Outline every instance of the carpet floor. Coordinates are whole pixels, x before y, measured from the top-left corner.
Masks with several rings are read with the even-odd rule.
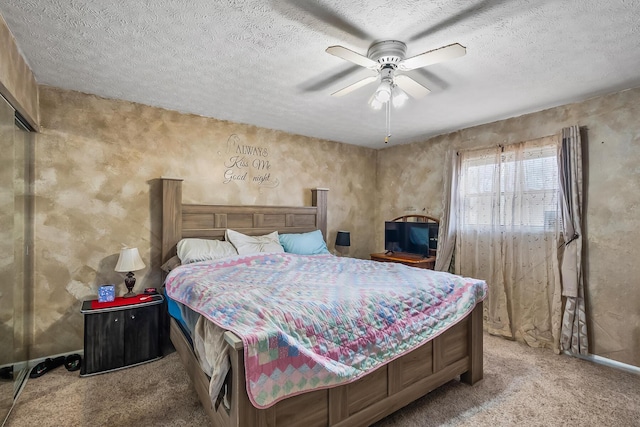
[[[640,376],[571,357],[555,355],[549,350],[537,349],[484,334],[484,379],[473,386],[452,381],[377,423],[375,427],[478,426],[640,426]],[[6,423],[6,427],[57,426],[207,426],[208,420],[176,352],[158,361],[106,374],[83,378],[60,367],[36,379],[29,379]]]

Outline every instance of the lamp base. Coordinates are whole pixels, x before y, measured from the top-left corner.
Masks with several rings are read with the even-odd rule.
[[[122,296],[124,297],[122,298],[128,298],[136,296],[136,294],[132,291],[135,285],[136,280],[133,272],[128,272],[125,279],[125,287],[126,285],[128,292]]]
[[[349,246],[347,246],[335,245],[335,255],[341,257],[348,257],[349,251]]]

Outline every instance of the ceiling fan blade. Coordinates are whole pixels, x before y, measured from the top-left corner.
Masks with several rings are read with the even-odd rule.
[[[369,58],[344,47],[339,45],[337,46],[331,46],[326,49],[326,52],[333,55],[356,64],[366,68],[374,69],[378,67],[378,63]]]
[[[444,29],[452,27],[470,18],[476,17],[480,14],[488,11],[493,8],[496,8],[508,3],[508,0],[483,0],[460,11],[454,15],[424,30],[408,39],[408,41],[414,41],[434,34]]]
[[[430,90],[410,77],[405,75],[397,75],[394,79],[395,84],[408,94],[417,99],[423,98],[425,96],[430,93]]]
[[[365,78],[350,85],[331,94],[333,96],[339,97],[343,96],[364,86],[377,80],[377,76],[370,76]]]
[[[426,52],[404,60],[398,64],[398,70],[407,71],[423,67],[466,55],[466,48],[458,43],[455,43],[450,45]]]
[[[297,87],[303,91],[307,92],[311,92],[323,90],[335,84],[336,81],[342,80],[354,73],[361,72],[362,68],[354,64],[345,66],[347,68],[341,68],[341,70],[332,74],[326,75],[318,76],[306,82],[299,84]]]
[[[301,22],[307,26],[331,36],[343,39],[345,34],[355,37],[361,40],[370,40],[374,38],[373,36],[352,22],[346,19],[334,10],[313,0],[272,0],[271,3],[274,8],[290,19]]]

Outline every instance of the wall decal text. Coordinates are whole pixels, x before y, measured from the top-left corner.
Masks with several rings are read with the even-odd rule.
[[[279,186],[279,179],[274,176],[275,172],[272,168],[271,160],[269,158],[270,153],[268,148],[254,145],[244,144],[238,135],[232,134],[227,141],[227,146],[225,156],[224,165],[225,169],[223,179],[223,184],[228,184],[232,182],[243,182],[262,187],[273,188]]]

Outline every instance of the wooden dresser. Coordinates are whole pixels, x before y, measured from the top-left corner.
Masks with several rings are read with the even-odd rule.
[[[387,254],[383,253],[376,253],[370,254],[371,260],[382,262],[390,262],[401,263],[409,266],[433,270],[434,268],[436,256],[426,257],[419,255],[397,252],[399,253],[391,253]]]

